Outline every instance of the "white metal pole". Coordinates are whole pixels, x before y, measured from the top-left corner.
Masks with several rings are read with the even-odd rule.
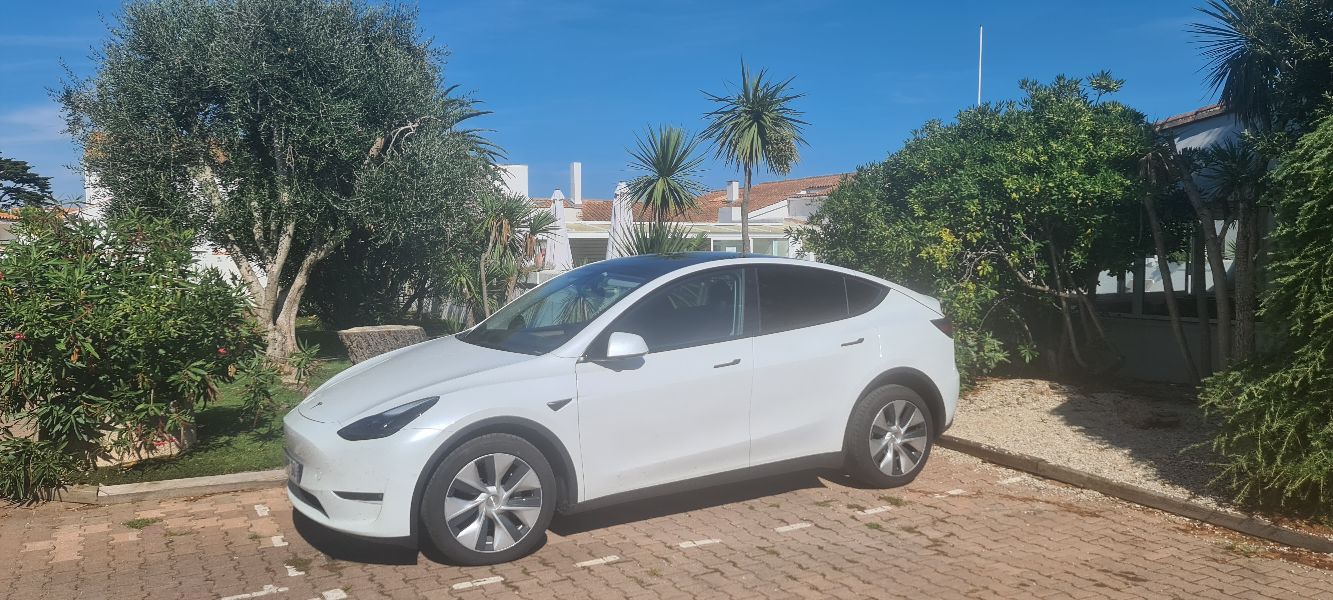
[[[984,26],[979,26],[978,68],[977,93],[977,107],[982,103],[982,56],[984,44]]]

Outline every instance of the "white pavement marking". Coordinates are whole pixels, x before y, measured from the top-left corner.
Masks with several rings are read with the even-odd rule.
[[[1020,475],[1021,476],[1015,476],[999,481],[998,484],[1003,485],[1008,485],[1022,481],[1026,478]]]
[[[301,571],[290,565],[284,565],[287,571],[288,576],[293,577],[307,574],[303,571]]]
[[[485,585],[497,583],[504,581],[504,578],[499,576],[494,576],[492,577],[485,578],[454,584],[450,587],[455,590],[462,590]]]
[[[886,506],[880,506],[869,508],[859,511],[859,514],[866,515],[872,515],[882,513],[891,510],[890,506],[884,505]]]
[[[321,593],[323,600],[344,600],[348,598],[348,596],[346,592],[340,588],[336,588],[334,589],[325,591]]]
[[[693,548],[695,547],[719,543],[722,540],[716,539],[705,539],[703,540],[688,541],[677,544],[681,548]]]
[[[575,563],[576,567],[584,568],[589,567],[606,564],[617,561],[620,557],[616,555],[611,555],[604,557]]]
[[[968,493],[964,490],[960,489],[954,489],[942,493],[932,495],[936,498],[941,498],[951,496],[959,496]]]
[[[221,600],[242,600],[270,595],[273,594],[286,592],[290,588],[282,587],[278,587],[271,584],[267,584],[259,591],[230,596],[221,598]]]
[[[269,516],[270,512],[270,508],[263,504],[254,505],[254,509],[259,517]]]
[[[279,547],[286,546],[289,544],[285,542],[282,535],[271,536],[270,540],[273,547]]]
[[[806,522],[802,522],[798,523],[782,526],[778,527],[774,529],[776,532],[783,533],[801,529],[806,528],[811,526],[811,524]]]

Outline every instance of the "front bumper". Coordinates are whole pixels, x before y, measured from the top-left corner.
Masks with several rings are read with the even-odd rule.
[[[359,536],[377,538],[402,538],[411,535],[413,498],[418,480],[427,461],[438,444],[438,430],[405,429],[389,437],[377,440],[347,441],[336,435],[337,425],[313,421],[292,410],[284,419],[287,455],[301,465],[300,480],[289,479],[287,491],[294,508],[315,522],[334,530]]]

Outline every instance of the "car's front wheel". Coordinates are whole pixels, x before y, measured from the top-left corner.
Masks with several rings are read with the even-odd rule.
[[[423,498],[420,517],[424,529],[437,549],[451,562],[463,565],[479,565],[506,562],[522,557],[537,548],[542,542],[556,506],[556,479],[549,462],[537,448],[518,436],[497,433],[483,435],[465,442],[448,454],[436,469]]]
[[[847,426],[844,447],[846,466],[850,474],[867,485],[886,488],[904,485],[912,481],[924,466],[930,454],[934,434],[932,415],[928,405],[920,395],[910,388],[894,384],[882,386],[868,392],[854,407]]]

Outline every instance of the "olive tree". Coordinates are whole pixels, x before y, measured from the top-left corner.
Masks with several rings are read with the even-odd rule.
[[[420,160],[422,152],[406,151],[415,140],[430,135],[460,135],[473,143],[459,158],[485,156],[487,148],[474,132],[456,131],[457,122],[477,114],[468,100],[451,97],[442,84],[442,52],[418,36],[413,11],[395,7],[372,7],[350,0],[144,0],[129,3],[98,53],[96,73],[87,79],[72,78],[58,93],[70,130],[84,146],[86,166],[111,194],[110,214],[136,210],[198,230],[208,242],[228,250],[252,299],[254,316],[266,333],[268,356],[281,362],[295,349],[295,318],[314,269],[355,232],[409,231],[426,203],[445,194],[400,178],[387,183],[378,173],[412,171],[393,163]]]

